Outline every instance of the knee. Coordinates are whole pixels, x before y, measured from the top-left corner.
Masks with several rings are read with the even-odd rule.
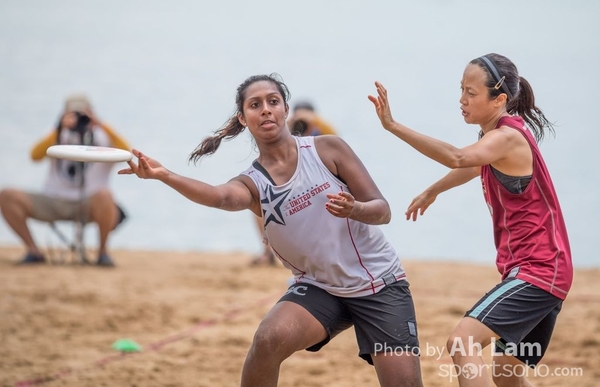
[[[492,376],[492,380],[495,386],[500,387],[508,386],[508,384],[506,384],[506,379],[500,376],[495,373],[493,373]]]
[[[4,207],[5,206],[10,205],[16,201],[21,191],[15,189],[9,188],[0,191],[0,207]]]
[[[103,189],[93,194],[89,199],[89,206],[94,218],[103,218],[116,216],[116,206],[113,200],[112,194],[108,189]]]
[[[286,339],[285,334],[283,329],[277,329],[277,327],[271,327],[265,328],[259,327],[254,336],[250,351],[251,355],[259,359],[278,359],[282,361],[293,353],[293,350],[289,351],[284,343],[291,341]]]
[[[108,190],[100,190],[92,195],[89,200],[89,212],[91,217],[91,221],[101,224],[108,225],[115,225],[118,217],[118,210],[116,205],[113,200],[112,193]]]
[[[498,387],[522,387],[531,386],[531,384],[528,384],[524,378],[516,378],[504,376],[500,374],[494,373],[493,372],[492,377],[493,383]]]
[[[4,216],[10,212],[12,217],[20,215],[25,216],[30,209],[28,208],[32,205],[28,202],[26,194],[22,191],[16,189],[8,189],[4,189],[0,191],[0,210]]]
[[[446,349],[448,353],[452,356],[454,352],[454,348],[455,348],[458,341],[459,343],[461,339],[460,337],[455,335],[456,334],[451,334],[448,338],[446,344]]]
[[[468,348],[469,343],[467,339],[460,335],[453,332],[447,340],[446,345],[446,349],[449,355],[454,359],[461,356],[466,348]]]
[[[93,194],[90,198],[90,201],[91,205],[113,204],[113,200],[112,193],[107,189],[102,189]]]
[[[528,381],[526,377],[528,370],[527,365],[517,362],[508,363],[510,362],[498,362],[494,361],[492,368],[492,379],[494,384],[499,387],[532,387],[533,385]]]

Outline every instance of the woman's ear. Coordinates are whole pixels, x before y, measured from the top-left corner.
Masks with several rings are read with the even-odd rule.
[[[499,107],[507,103],[507,94],[503,93],[502,93],[496,97],[495,102],[495,106],[498,107]]]
[[[238,120],[242,126],[247,127],[247,124],[244,119],[242,113],[238,112],[237,115]]]

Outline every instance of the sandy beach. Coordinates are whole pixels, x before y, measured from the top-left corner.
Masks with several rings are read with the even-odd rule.
[[[238,386],[244,360],[255,330],[264,315],[285,291],[290,274],[284,267],[251,267],[249,254],[114,250],[113,255],[118,267],[111,269],[69,264],[22,267],[14,265],[24,252],[20,247],[0,247],[0,386],[220,386]],[[451,361],[447,353],[436,353],[444,347],[447,336],[468,308],[500,279],[494,267],[460,263],[404,260],[417,310],[423,378],[425,386],[458,386],[447,373]],[[574,285],[559,317],[552,342],[536,377],[530,370],[530,379],[537,386],[598,386],[600,382],[600,298],[599,269],[576,270]],[[359,358],[353,330],[349,328],[318,353],[298,352],[285,361],[281,369],[279,386],[378,386],[374,368]],[[118,339],[130,339],[141,346],[141,351],[125,353],[112,349]],[[485,349],[484,358],[489,359],[489,349]]]

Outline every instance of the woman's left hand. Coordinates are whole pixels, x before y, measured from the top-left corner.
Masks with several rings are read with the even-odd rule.
[[[329,201],[325,206],[328,212],[333,215],[337,217],[344,218],[348,218],[352,212],[355,207],[355,199],[350,193],[346,192],[341,192],[337,194],[327,194]]]

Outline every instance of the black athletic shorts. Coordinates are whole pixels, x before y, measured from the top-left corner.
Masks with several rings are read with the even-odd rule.
[[[298,283],[291,285],[285,295],[278,301],[288,301],[293,302],[303,307],[313,315],[324,327],[328,334],[328,338],[305,350],[315,352],[319,350],[338,334],[354,325],[359,351],[359,356],[372,365],[371,354],[386,353],[398,354],[406,352],[419,355],[419,346],[415,313],[412,297],[409,288],[409,284],[405,279],[385,286],[378,293],[366,296],[353,298],[337,297],[318,287],[310,284]]]
[[[562,305],[562,300],[539,288],[522,280],[510,277],[506,279],[496,286],[475,304],[473,308],[467,312],[464,316],[475,318],[484,324],[501,338],[495,342],[495,353],[504,353],[514,356],[530,367],[535,367],[543,356],[549,344],[557,317]]]

